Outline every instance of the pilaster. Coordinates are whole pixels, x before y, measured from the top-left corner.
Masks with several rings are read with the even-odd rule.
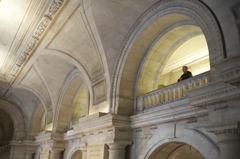
[[[24,158],[24,145],[22,144],[22,140],[12,140],[10,143],[11,146],[10,155],[9,159]]]
[[[38,145],[38,151],[40,154],[40,159],[50,158],[51,159],[60,159],[62,157],[62,153],[64,150],[64,146],[63,135],[61,134],[50,132],[45,131],[40,133],[39,133],[37,137],[36,138],[35,144]]]
[[[25,155],[25,159],[32,159],[33,157],[33,155],[36,151],[36,147],[33,141],[31,140],[24,140],[23,143],[25,146],[25,150],[24,151]]]
[[[126,144],[116,143],[110,143],[112,144],[108,144],[109,148],[109,159],[125,159],[125,154],[126,152],[125,147],[127,146]]]

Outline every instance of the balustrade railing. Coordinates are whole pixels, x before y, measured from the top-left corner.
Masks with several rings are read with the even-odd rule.
[[[0,155],[10,151],[10,145],[8,145],[0,147]]]
[[[146,94],[142,96],[137,97],[137,111],[140,111],[144,109],[144,108],[148,108],[158,106],[166,103],[175,101],[186,98],[186,96],[185,92],[188,90],[190,90],[207,84],[209,79],[209,72],[205,72],[205,73],[195,76],[180,82],[167,86],[158,90],[153,91]]]

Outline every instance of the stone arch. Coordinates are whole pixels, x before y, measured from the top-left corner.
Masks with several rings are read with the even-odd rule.
[[[199,1],[191,0],[164,0],[157,3],[145,12],[139,19],[132,28],[129,33],[124,42],[120,51],[119,57],[116,64],[111,90],[111,106],[112,106],[111,110],[113,113],[130,115],[134,113],[134,91],[138,70],[140,66],[142,60],[148,48],[158,35],[169,27],[173,25],[178,22],[183,21],[193,20],[201,29],[206,38],[208,46],[210,56],[210,60],[211,66],[219,62],[224,59],[225,51],[223,41],[221,34],[220,27],[217,22],[214,16],[208,8],[204,4]],[[158,28],[153,32],[148,31],[154,28]]]
[[[12,120],[13,121],[14,129],[13,139],[22,139],[26,137],[27,123],[23,113],[19,107],[13,103],[10,102],[5,100],[6,99],[0,99],[0,109],[2,109],[8,113]]]
[[[39,101],[38,103],[42,103],[43,107],[43,109],[38,110],[41,111],[45,111],[46,113],[46,121],[48,121],[48,123],[52,123],[51,122],[53,119],[53,113],[51,108],[50,110],[48,106],[47,108],[45,101],[44,103],[45,100],[36,92],[32,89],[31,89],[28,87],[21,85],[15,85],[14,88],[17,89],[23,89],[27,90],[32,93],[36,96],[38,97]],[[35,113],[32,117],[31,119],[33,118],[34,119],[35,119],[35,115],[36,115]],[[33,121],[33,123],[36,121],[32,120],[30,121]],[[34,126],[30,124],[30,128],[32,126]],[[36,112],[37,111],[33,112],[36,113]],[[37,115],[39,113],[38,111]],[[36,110],[38,109],[37,107]]]
[[[63,155],[65,155],[64,158],[68,159],[72,159],[72,156],[73,158],[76,152],[78,152],[76,153],[81,152],[81,153],[80,153],[82,157],[82,151],[81,148],[75,146],[71,146],[71,148],[67,151],[68,152]]]
[[[69,75],[62,90],[62,92],[60,96],[60,100],[59,100],[57,108],[57,112],[55,116],[55,120],[53,128],[54,131],[59,132],[63,132],[67,131],[68,127],[68,124],[70,120],[71,114],[72,101],[73,101],[76,94],[76,93],[83,84],[86,84],[85,80],[82,75],[79,71],[78,69],[73,69]],[[90,98],[92,97],[91,94],[91,87],[87,86],[87,89],[90,90],[89,93]]]
[[[72,154],[70,158],[68,159],[81,159],[82,157],[82,151],[80,150],[75,150]]]
[[[182,142],[169,142],[167,143],[166,143],[157,148],[149,157],[149,159],[177,159],[188,159],[193,157],[196,159],[205,159],[203,155],[197,150],[193,147],[192,146]]]
[[[164,68],[168,60],[177,48],[190,39],[191,39],[198,36],[203,34],[200,28],[196,26],[196,24],[192,21],[189,21],[185,22],[181,22],[174,25],[168,28],[159,35],[154,41],[149,48],[145,55],[143,60],[142,60],[140,68],[136,79],[135,90],[135,97],[141,95],[145,94],[150,91],[156,90],[157,89],[156,85],[157,79],[158,79],[160,74]],[[167,39],[168,35],[170,37],[175,37],[171,41]],[[160,48],[167,51],[165,52],[158,51],[160,47],[161,45],[162,47]],[[147,85],[150,90],[148,90],[144,89]],[[176,34],[181,31],[181,36]],[[149,75],[149,72],[151,72],[151,75]],[[160,58],[155,58],[157,57],[162,57]]]
[[[142,149],[138,152],[142,152],[141,153],[138,157],[138,159],[148,159],[154,151],[155,150],[162,145],[171,142],[178,142],[185,143],[189,145],[190,145],[196,149],[207,159],[219,159],[220,157],[220,153],[219,149],[216,145],[210,138],[205,136],[202,134],[195,132],[197,131],[192,130],[184,129],[183,135],[175,138],[166,138],[162,137],[158,134],[153,135],[148,141],[146,141],[145,145],[140,148]]]

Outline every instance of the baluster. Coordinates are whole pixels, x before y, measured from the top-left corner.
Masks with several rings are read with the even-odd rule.
[[[174,101],[176,98],[176,92],[175,94],[176,89],[173,88],[171,92],[172,92],[172,100]]]
[[[201,80],[199,80],[201,79],[197,80],[197,83],[198,87],[201,86]]]
[[[159,102],[160,104],[163,103],[163,95],[162,94],[163,93],[159,94]]]
[[[149,96],[148,99],[148,107],[151,107],[151,96]]]
[[[185,97],[185,85],[182,85],[182,97]]]
[[[196,84],[194,80],[192,83],[192,88],[196,88]]]
[[[186,90],[190,90],[190,84],[188,82],[186,85]]]
[[[167,102],[168,100],[167,92],[165,90],[164,95],[164,102]]]
[[[155,98],[153,94],[151,97],[152,105],[150,106],[155,106]]]
[[[205,86],[208,82],[208,79],[206,78],[204,78],[204,82],[203,82]]]
[[[147,100],[145,96],[144,99],[144,108],[147,108]]]
[[[158,92],[155,96],[155,100],[157,102],[154,104],[159,105],[159,96]]]
[[[166,91],[168,92],[168,101],[171,101],[172,99],[171,94],[171,90]]]

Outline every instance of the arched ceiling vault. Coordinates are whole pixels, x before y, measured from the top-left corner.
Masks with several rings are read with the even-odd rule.
[[[18,6],[22,6],[27,9],[19,14],[18,24],[22,23],[20,30],[17,34],[22,33],[26,26],[25,23],[24,14],[29,18],[27,22],[32,22],[31,28],[22,39],[23,44],[15,50],[17,54],[10,67],[8,71],[8,75],[2,79],[10,84],[19,85],[33,91],[42,99],[51,117],[53,114],[53,110],[57,105],[61,91],[69,72],[74,68],[78,68],[79,70],[86,79],[90,94],[97,84],[101,83],[103,88],[108,87],[104,93],[104,100],[108,100],[109,96],[110,81],[106,64],[106,59],[97,41],[98,34],[94,29],[93,23],[90,24],[89,18],[83,6],[82,1],[75,0],[69,1],[40,1],[26,0],[21,3],[20,1],[15,7],[14,3],[9,1],[9,4],[5,4],[6,2],[0,4],[0,7],[5,7],[9,5],[9,9],[22,8]],[[1,36],[1,41],[6,41],[5,37],[8,38],[11,36]],[[93,93],[95,97],[102,96],[102,94]],[[56,56],[56,52],[60,52],[60,56]],[[11,78],[7,78],[9,74],[11,74]],[[15,22],[13,18],[10,22]],[[3,94],[9,90],[4,90]],[[12,45],[14,50],[15,43]],[[52,8],[56,8],[53,12]],[[29,5],[29,11],[27,8]],[[95,104],[99,104],[97,101]]]

